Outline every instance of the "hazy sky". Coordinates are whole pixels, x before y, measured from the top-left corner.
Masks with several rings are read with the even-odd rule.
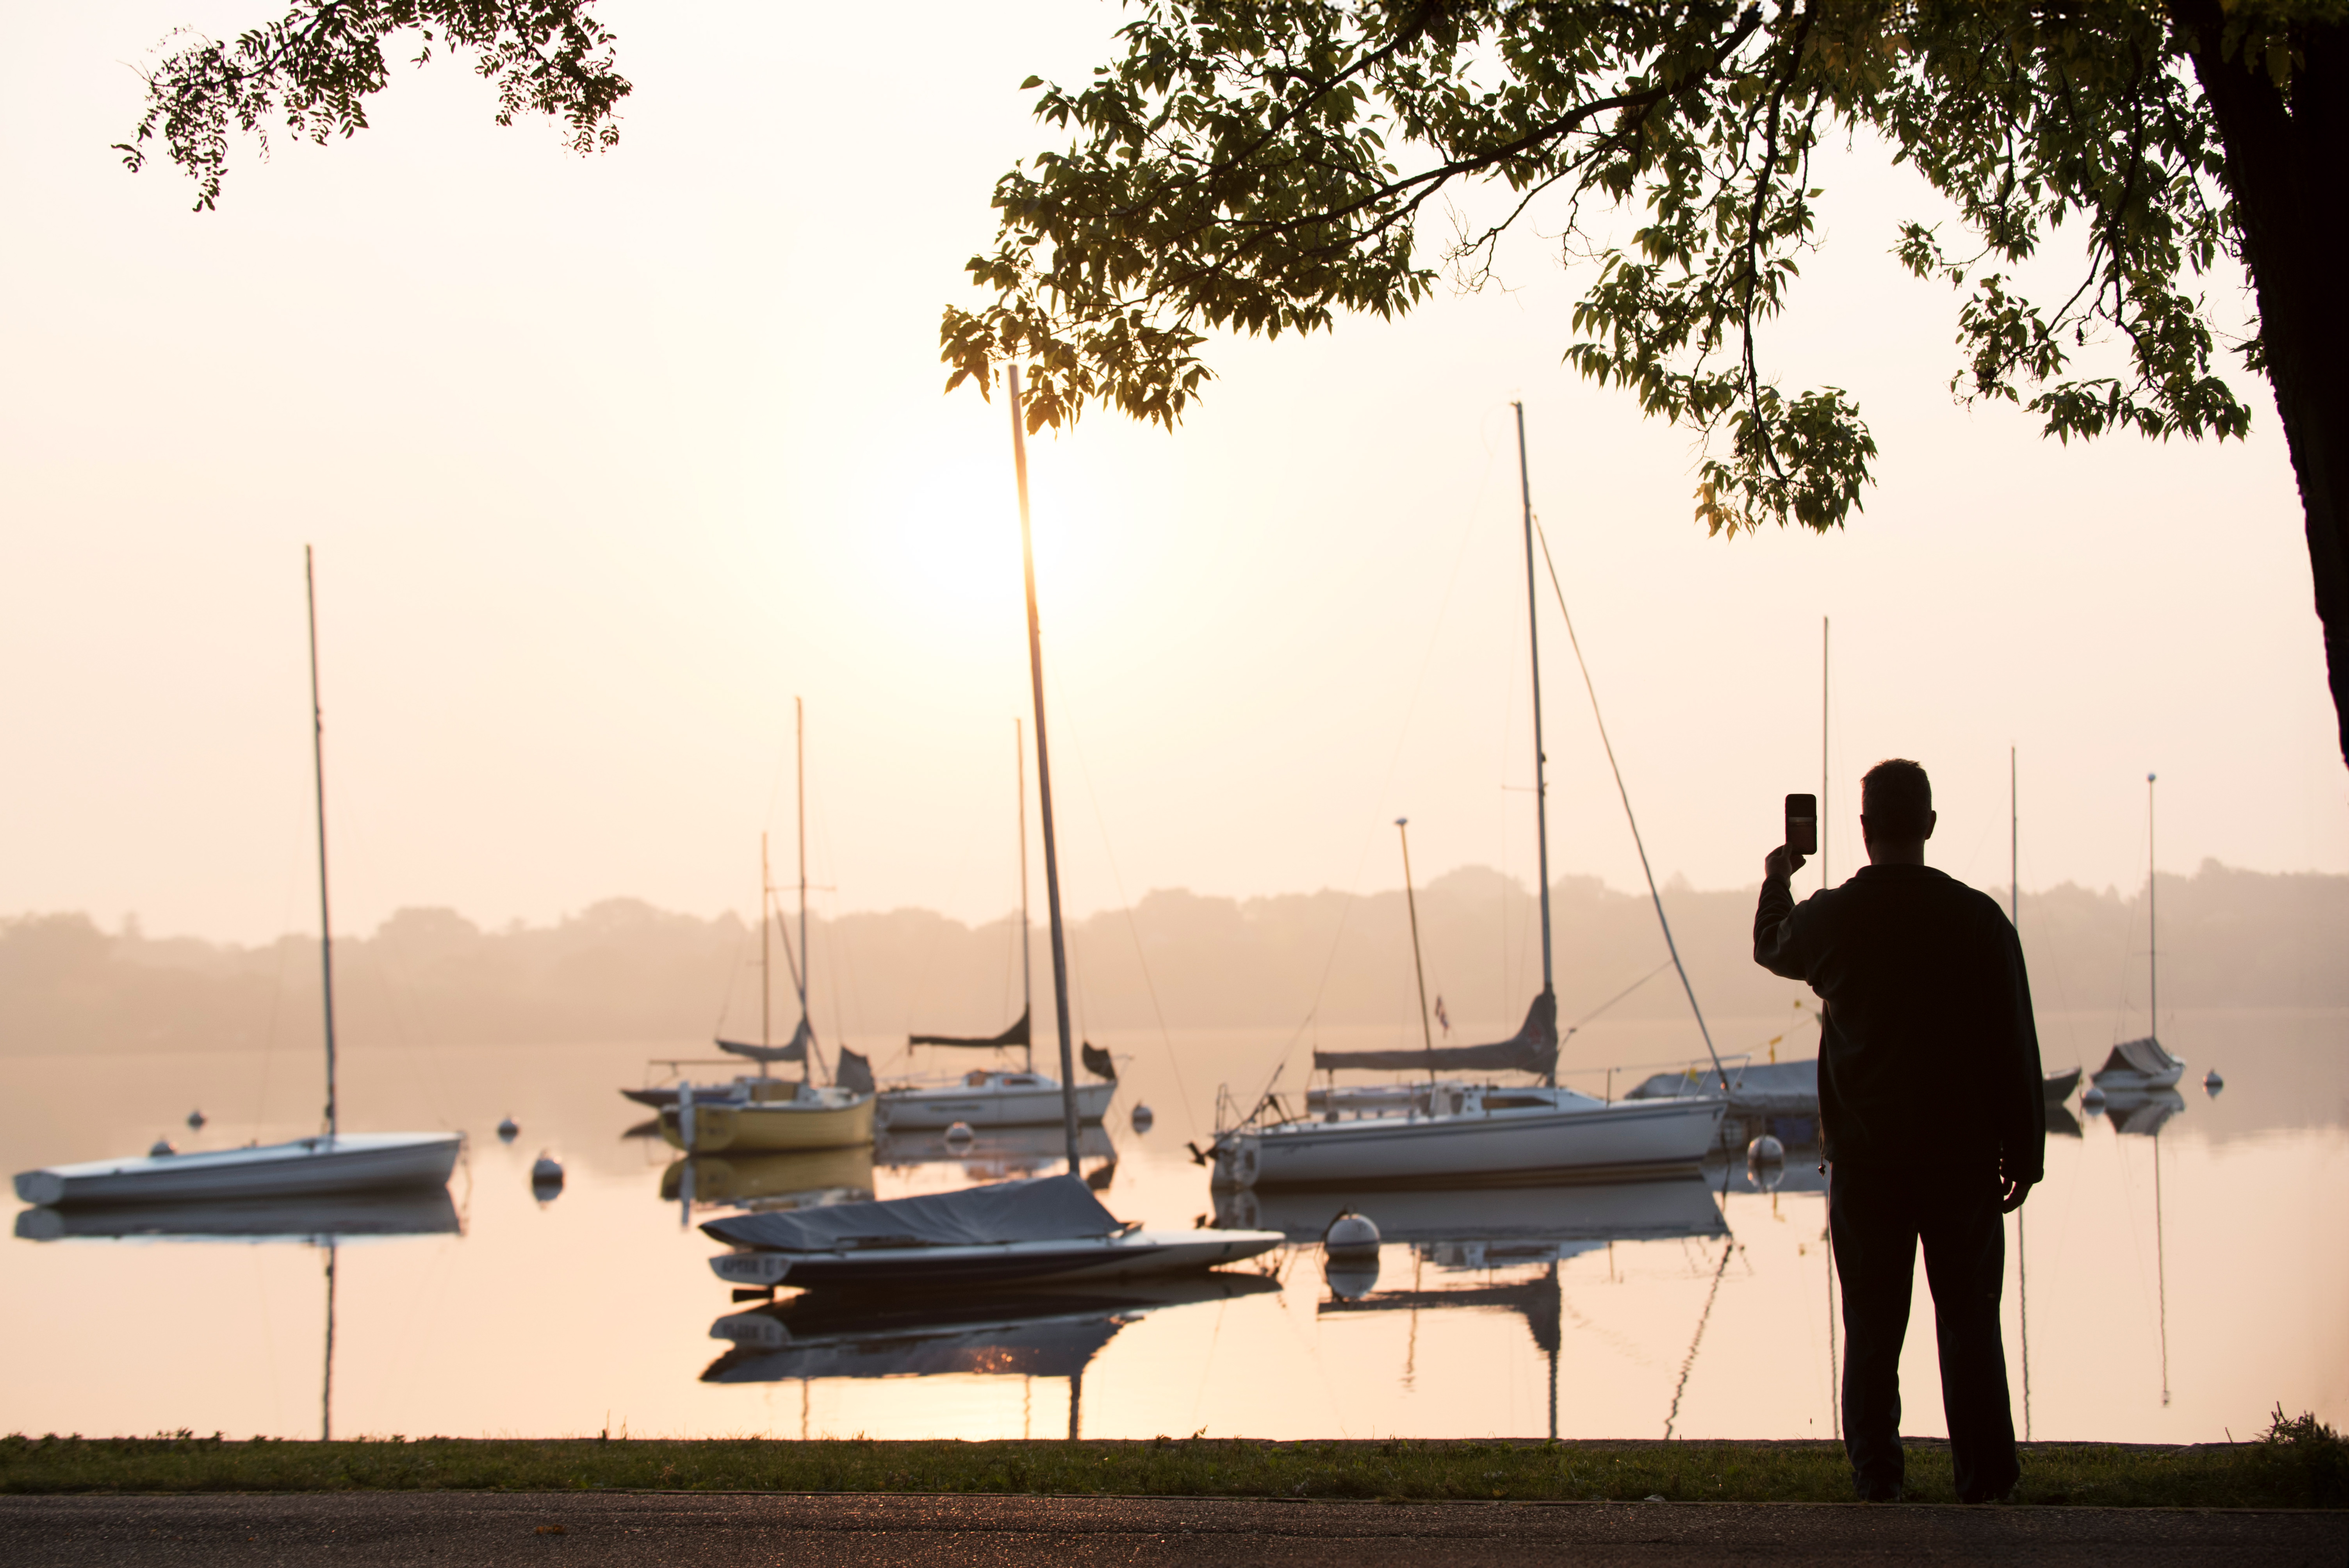
[[[792,697],[807,699],[811,873],[835,911],[919,904],[979,919],[1015,903],[1012,724],[1028,702],[1015,513],[1002,406],[940,393],[936,321],[990,232],[989,187],[1013,160],[1047,145],[1016,86],[1030,70],[1071,80],[1111,53],[1115,6],[602,5],[636,86],[616,152],[575,159],[543,122],[497,129],[491,93],[458,64],[399,71],[354,142],[237,150],[222,211],[199,216],[175,171],[127,175],[109,149],[138,119],[137,64],[175,24],[227,34],[272,14],[272,0],[57,5],[0,5],[0,913],[76,908],[163,932],[253,939],[314,922],[300,546],[317,545],[338,923],[362,930],[401,904],[448,904],[485,923],[545,920],[617,893],[703,913],[751,902],[762,828],[790,876]],[[1951,406],[1953,298],[1891,263],[1897,220],[1933,210],[1913,184],[1861,152],[1829,160],[1828,242],[1772,340],[1787,385],[1849,387],[1885,452],[1864,513],[1838,535],[1708,540],[1690,520],[1692,441],[1560,366],[1575,286],[1537,237],[1508,253],[1507,286],[1307,341],[1216,345],[1217,384],[1176,436],[1099,415],[1030,447],[1067,900],[1082,913],[1168,885],[1231,895],[1396,883],[1393,817],[1410,815],[1419,876],[1476,861],[1532,875],[1523,562],[1509,401],[1526,402],[1533,483],[1659,873],[1720,887],[1754,880],[1786,790],[1818,788],[1820,616],[1834,617],[1834,862],[1857,864],[1857,777],[1882,755],[1918,757],[1937,780],[1940,865],[1982,883],[2005,879],[2008,745],[2021,748],[2024,885],[2142,879],[2146,772],[2161,773],[2161,862],[2349,872],[2349,780],[2335,752],[2295,490],[2265,388],[2247,444],[2052,446],[2018,410]],[[1553,867],[1636,886],[1639,872],[1554,606],[1543,606]]]

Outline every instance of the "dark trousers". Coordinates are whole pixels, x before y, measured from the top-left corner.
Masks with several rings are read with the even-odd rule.
[[[1961,1501],[1987,1501],[2007,1494],[2020,1477],[1999,1317],[2003,1273],[2003,1228],[1995,1178],[1837,1164],[1831,1169],[1828,1206],[1831,1238],[1841,1283],[1847,1340],[1842,1402],[1846,1445],[1858,1496],[1897,1497],[1905,1471],[1899,1437],[1899,1366],[1911,1303],[1915,1255],[1921,1242],[1934,1308],[1940,1366],[1958,1494]]]

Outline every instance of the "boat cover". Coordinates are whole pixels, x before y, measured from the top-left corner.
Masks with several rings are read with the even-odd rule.
[[[2100,1072],[2134,1071],[2150,1075],[2183,1069],[2183,1062],[2169,1054],[2153,1037],[2116,1043]]]
[[[790,1042],[781,1046],[757,1045],[733,1041],[719,1037],[715,1042],[720,1049],[737,1056],[765,1062],[799,1062],[804,1060],[812,1035],[807,1020],[803,1017]]]
[[[839,1053],[839,1060],[834,1080],[836,1086],[862,1094],[875,1093],[875,1085],[869,1060],[860,1053],[843,1047]]]
[[[1021,1016],[999,1035],[985,1037],[916,1035],[909,1037],[909,1045],[985,1049],[1004,1049],[1028,1047],[1030,1043],[1030,1015],[1024,1011]]]
[[[1732,1112],[1748,1115],[1817,1115],[1819,1108],[1816,1059],[1792,1062],[1749,1064],[1727,1068],[1730,1083],[1727,1098]],[[1630,1099],[1648,1099],[1692,1096],[1720,1096],[1720,1079],[1708,1068],[1692,1068],[1681,1072],[1658,1073],[1642,1081],[1624,1097]]]
[[[1555,995],[1547,990],[1536,998],[1518,1034],[1505,1041],[1485,1045],[1413,1050],[1314,1052],[1313,1071],[1350,1068],[1419,1071],[1467,1070],[1517,1071],[1546,1076],[1555,1070],[1558,1051]]]
[[[1081,1057],[1083,1067],[1096,1077],[1113,1082],[1117,1077],[1111,1054],[1084,1041],[1081,1047]]]
[[[795,1211],[727,1216],[704,1223],[704,1233],[733,1245],[785,1252],[824,1252],[885,1246],[961,1246],[1104,1237],[1124,1229],[1076,1176],[1061,1175],[1002,1182],[950,1192],[873,1202],[843,1203]]]

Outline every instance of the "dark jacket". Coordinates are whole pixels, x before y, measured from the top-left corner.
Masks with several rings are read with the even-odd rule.
[[[1754,927],[1755,961],[1780,976],[1807,982],[1825,1002],[1818,1077],[1824,1150],[1829,1161],[1959,1171],[1999,1161],[2010,1180],[2036,1181],[2043,1174],[2045,1120],[2040,1057],[2023,957],[2013,928],[1994,900],[1928,866],[1868,865],[1846,883],[1795,904],[1786,879],[1769,879],[1763,884]]]

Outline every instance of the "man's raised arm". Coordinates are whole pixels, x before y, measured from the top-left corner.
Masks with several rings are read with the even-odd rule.
[[[1806,964],[1798,945],[1792,919],[1795,903],[1791,889],[1791,876],[1804,862],[1805,856],[1783,846],[1765,857],[1765,872],[1755,918],[1754,955],[1757,964],[1787,979],[1808,980]]]

